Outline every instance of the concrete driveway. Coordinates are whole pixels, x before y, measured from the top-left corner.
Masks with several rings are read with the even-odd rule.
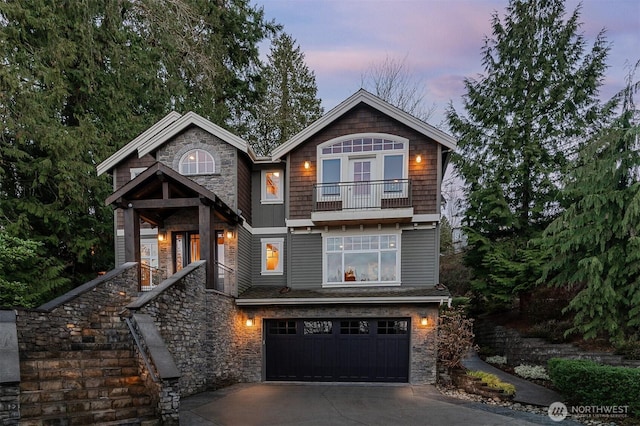
[[[216,391],[200,394],[181,400],[180,424],[185,426],[236,425],[248,426],[253,425],[446,425],[528,425],[535,424],[558,425],[547,416],[536,415],[478,403],[463,401],[443,396],[432,386],[352,384],[336,384],[259,383],[235,385]]]

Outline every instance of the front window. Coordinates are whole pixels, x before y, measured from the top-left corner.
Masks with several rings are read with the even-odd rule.
[[[284,238],[278,238],[276,239],[261,239],[262,250],[261,275],[282,275],[283,271],[283,264],[284,260],[283,253]]]
[[[399,236],[394,234],[383,235],[333,236],[325,238],[325,283],[329,285],[364,285],[380,283],[388,284],[399,282],[399,257],[398,242]]]
[[[281,171],[262,171],[262,183],[261,202],[264,204],[275,204],[283,202],[283,188],[282,184],[283,180]]]
[[[195,149],[184,154],[180,161],[179,166],[180,174],[185,175],[213,174],[215,170],[215,165],[214,160],[211,154],[201,149]]]

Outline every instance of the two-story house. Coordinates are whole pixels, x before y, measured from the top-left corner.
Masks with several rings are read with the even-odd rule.
[[[276,149],[269,157],[257,157],[245,141],[194,113],[171,113],[98,166],[98,173],[112,173],[115,191],[106,201],[114,207],[117,264],[132,260],[140,264],[141,290],[152,291],[163,277],[168,277],[195,260],[206,260],[207,284],[213,298],[217,294],[232,295],[244,324],[255,329],[249,338],[255,340],[246,369],[256,369],[248,375],[265,380],[435,382],[437,306],[450,300],[450,295],[438,282],[439,255],[440,187],[448,159],[457,142],[452,137],[385,102],[362,89]]]

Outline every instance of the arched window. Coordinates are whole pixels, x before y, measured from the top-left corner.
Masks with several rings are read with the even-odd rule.
[[[181,174],[186,175],[211,174],[215,172],[215,167],[214,160],[211,154],[201,149],[194,149],[183,155],[179,164],[179,170]]]

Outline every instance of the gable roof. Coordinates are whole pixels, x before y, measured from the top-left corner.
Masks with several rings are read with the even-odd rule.
[[[153,217],[160,217],[169,216],[177,209],[184,207],[184,201],[188,199],[198,200],[198,204],[202,203],[215,206],[217,215],[232,223],[242,223],[243,219],[230,207],[223,202],[216,194],[160,162],[156,162],[144,171],[110,195],[105,201],[105,205],[121,206],[121,204],[131,202],[134,207],[138,206],[140,200],[153,200],[158,205],[148,209],[153,211],[151,215],[143,209],[140,215],[146,218],[148,222],[153,223]],[[168,190],[164,190],[162,185],[166,182],[169,187]],[[177,201],[172,204],[171,199]],[[170,197],[165,199],[165,194]]]
[[[156,123],[109,157],[97,166],[97,175],[99,176],[115,167],[119,163],[137,150],[140,145],[155,135],[160,131],[181,117],[181,114],[174,111],[170,112]]]
[[[361,89],[355,93],[312,124],[275,149],[272,153],[272,160],[278,160],[312,136],[323,129],[344,114],[359,104],[363,103],[395,119],[416,131],[427,136],[446,147],[453,150],[456,146],[457,142],[452,136],[388,103],[380,98],[363,89]]]
[[[139,158],[154,151],[172,138],[192,125],[200,128],[228,143],[239,150],[249,155],[252,160],[256,160],[256,156],[253,150],[245,140],[237,136],[225,129],[215,124],[194,112],[189,112],[183,115],[176,112],[171,112],[151,127],[97,166],[97,171],[98,175],[110,170],[131,154],[137,151]]]

